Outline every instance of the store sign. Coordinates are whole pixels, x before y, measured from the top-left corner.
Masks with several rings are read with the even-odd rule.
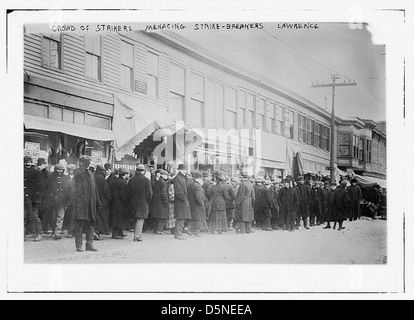
[[[32,157],[33,161],[33,162],[37,162],[37,160],[40,156],[40,143],[30,142],[25,142],[25,146],[24,155]]]

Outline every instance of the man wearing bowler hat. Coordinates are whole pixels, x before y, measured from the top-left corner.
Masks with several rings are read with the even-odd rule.
[[[75,176],[75,197],[76,215],[75,238],[76,249],[78,252],[82,252],[82,236],[84,228],[86,232],[86,251],[99,251],[93,246],[94,232],[93,224],[96,222],[97,209],[100,205],[99,197],[94,175],[92,173],[89,169],[90,161],[86,156],[81,156],[80,161],[80,167]]]
[[[187,166],[184,164],[179,164],[178,169],[178,173],[172,181],[174,188],[175,195],[174,198],[174,215],[176,219],[176,225],[174,231],[174,238],[179,240],[183,240],[185,239],[182,234],[184,226],[185,221],[191,219],[191,215],[189,202],[187,196],[187,191],[189,183],[187,176],[186,178],[187,170]]]
[[[134,241],[143,241],[142,235],[142,231],[144,223],[144,220],[148,218],[149,210],[149,206],[152,200],[153,192],[151,182],[145,175],[146,170],[144,164],[138,164],[136,167],[136,173],[133,178],[129,181],[128,186],[129,195],[130,199],[130,208],[132,215],[135,220],[134,235]]]

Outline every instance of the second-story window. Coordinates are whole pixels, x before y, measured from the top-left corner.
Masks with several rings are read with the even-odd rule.
[[[169,73],[169,87],[170,91],[169,100],[169,113],[172,118],[178,120],[184,120],[184,107],[185,85],[185,71],[184,67],[171,63],[170,62]]]
[[[359,137],[355,135],[353,137],[353,158],[355,158],[359,159]]]
[[[282,106],[278,105],[276,107],[276,134],[281,135],[284,129],[284,122],[283,117],[284,109]]]
[[[61,69],[62,67],[61,59],[62,61],[61,46],[61,33],[57,34],[43,34],[42,41],[42,50],[41,54],[42,58],[42,65],[48,67],[57,68],[55,69]]]
[[[254,112],[255,98],[253,94],[248,93],[247,96],[247,126],[253,128],[253,127],[255,124],[255,117]]]
[[[190,78],[190,103],[187,114],[188,117],[187,121],[196,126],[203,127],[204,125],[204,77],[200,75],[195,73],[191,73]]]
[[[158,82],[159,76],[159,57],[158,55],[151,52],[148,52],[147,59],[147,92],[149,96],[156,98],[158,98],[159,93],[158,92],[159,84],[158,86],[159,80]]]
[[[300,114],[298,115],[299,127],[298,138],[300,142],[306,142],[306,132],[307,120],[305,116]]]
[[[275,121],[276,111],[276,107],[274,102],[269,102],[268,113],[268,124],[269,124],[267,129],[273,134],[276,134],[276,125]]]
[[[128,90],[133,90],[133,66],[134,54],[133,45],[125,41],[121,41],[121,59],[120,82],[120,86],[123,88],[130,89]]]
[[[226,108],[225,117],[225,129],[236,129],[237,127],[237,92],[234,88],[226,87],[225,94],[225,110]]]
[[[85,76],[89,78],[101,81],[101,36],[95,36],[85,35]]]
[[[314,143],[314,121],[310,119],[308,119],[307,122],[307,143],[313,145]]]

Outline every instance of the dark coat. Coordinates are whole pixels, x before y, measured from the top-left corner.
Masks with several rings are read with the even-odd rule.
[[[41,203],[44,192],[44,180],[40,171],[37,170],[33,167],[28,169],[24,168],[24,192],[25,196],[31,201],[29,202]]]
[[[91,222],[95,222],[97,213],[97,207],[100,207],[100,202],[98,192],[94,175],[87,169],[79,169],[75,171],[75,196],[76,218],[78,220],[87,220]]]
[[[72,201],[73,197],[72,191],[71,182],[69,177],[64,175],[59,175],[55,172],[48,176],[46,183],[47,187],[45,190],[45,196],[44,198],[45,204],[49,210],[55,210],[59,207],[63,206],[64,207],[69,206]]]
[[[325,219],[327,223],[334,220],[334,201],[335,191],[337,190],[330,190],[327,195],[327,207]]]
[[[210,181],[204,181],[203,185],[202,186],[203,189],[206,197],[208,198],[206,199],[210,199],[210,190],[213,185],[214,184]]]
[[[225,200],[226,204],[226,209],[234,209],[235,207],[236,192],[234,187],[231,185],[226,183],[222,185],[226,188],[229,198]]]
[[[137,219],[147,219],[149,212],[149,205],[152,201],[153,193],[151,183],[151,181],[141,173],[136,173],[133,178],[129,181],[128,186],[130,201],[130,210],[133,217]]]
[[[255,195],[254,191],[253,186],[250,181],[246,180],[240,183],[240,185],[237,192],[237,196],[235,202],[236,206],[235,215],[235,220],[243,222],[250,222],[253,220],[252,211],[253,204],[255,200]]]
[[[110,208],[110,212],[111,226],[121,228],[126,226],[126,220],[128,220],[129,214],[128,207],[129,209],[129,202],[128,185],[125,179],[119,177],[112,182],[110,186],[111,201]]]
[[[190,183],[188,187],[188,199],[190,207],[191,213],[191,219],[194,221],[202,221],[206,219],[206,205],[207,199],[205,196],[204,191],[202,187],[197,181]]]
[[[361,188],[357,185],[351,185],[346,189],[350,198],[349,217],[357,218],[361,216],[360,202],[362,198],[362,192]]]
[[[278,196],[278,192],[275,188],[271,188],[270,193],[272,205],[271,213],[271,217],[275,219],[278,219],[279,217],[279,209]]]
[[[228,193],[227,189],[223,183],[217,183],[216,185],[212,186],[210,190],[211,192],[211,197],[212,201],[211,208],[212,211],[226,211],[226,201],[230,200],[230,197]]]
[[[104,175],[104,172],[98,166],[95,173],[95,178],[99,196],[101,202],[101,206],[104,207],[108,207],[111,198],[108,185]]]
[[[315,216],[323,216],[324,212],[326,198],[325,200],[325,193],[323,189],[321,188],[312,188],[310,193],[311,195],[311,213]]]
[[[269,189],[265,187],[264,186],[260,192],[259,197],[256,201],[257,205],[257,207],[262,208],[267,208],[271,209],[272,205],[272,202],[270,189]]]
[[[155,179],[151,181],[153,194],[152,200],[150,206],[150,217],[158,219],[169,219],[169,205],[168,188],[167,183],[162,177],[158,180]]]
[[[344,220],[348,219],[348,214],[350,199],[348,193],[345,189],[346,188],[338,187],[335,192],[334,197],[333,203],[334,209],[334,220]]]
[[[254,205],[254,209],[255,208],[261,207],[259,206],[259,202],[261,195],[260,196],[261,191],[265,188],[262,186],[258,186],[260,185],[255,184],[253,187],[255,195],[255,201],[253,207]]]
[[[283,187],[279,192],[279,203],[280,213],[283,217],[290,216],[294,216],[298,206],[299,204],[299,197],[297,192],[295,188],[289,188]]]
[[[188,178],[180,172],[171,180],[174,186],[174,217],[179,220],[184,220],[191,219],[191,215],[189,203],[187,195],[187,190],[189,182]]]
[[[296,188],[297,188],[299,199],[299,210],[301,217],[308,217],[310,216],[311,196],[310,190],[309,186],[308,186],[304,184],[298,184]]]

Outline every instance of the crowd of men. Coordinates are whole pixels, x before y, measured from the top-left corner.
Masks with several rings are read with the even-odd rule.
[[[102,235],[111,235],[112,239],[122,240],[126,237],[125,230],[134,232],[133,240],[138,242],[143,241],[143,232],[150,230],[159,235],[171,232],[177,240],[185,240],[183,233],[197,237],[203,232],[218,233],[233,231],[237,234],[248,234],[254,232],[252,226],[267,231],[284,230],[292,232],[301,228],[305,230],[318,225],[326,224],[322,229],[346,229],[343,225],[344,220],[354,221],[361,217],[362,191],[355,180],[343,179],[340,184],[318,181],[314,182],[306,181],[302,175],[295,180],[290,176],[280,182],[259,177],[255,178],[242,171],[240,177],[230,177],[218,172],[188,172],[186,165],[180,164],[177,169],[170,173],[161,169],[152,172],[149,179],[144,164],[137,164],[136,171],[132,173],[124,167],[114,171],[109,163],[91,168],[89,157],[81,157],[79,169],[73,164],[66,165],[62,163],[55,164],[52,173],[48,171],[45,159],[38,159],[37,164],[32,164],[32,157],[24,156],[24,211],[25,239],[30,238],[37,242],[42,241],[43,234],[50,234],[56,241],[62,238],[63,230],[67,230],[67,238],[75,237],[76,250],[80,252],[84,251],[82,236],[86,234],[86,251],[97,251],[93,244],[97,240],[103,239]]]

